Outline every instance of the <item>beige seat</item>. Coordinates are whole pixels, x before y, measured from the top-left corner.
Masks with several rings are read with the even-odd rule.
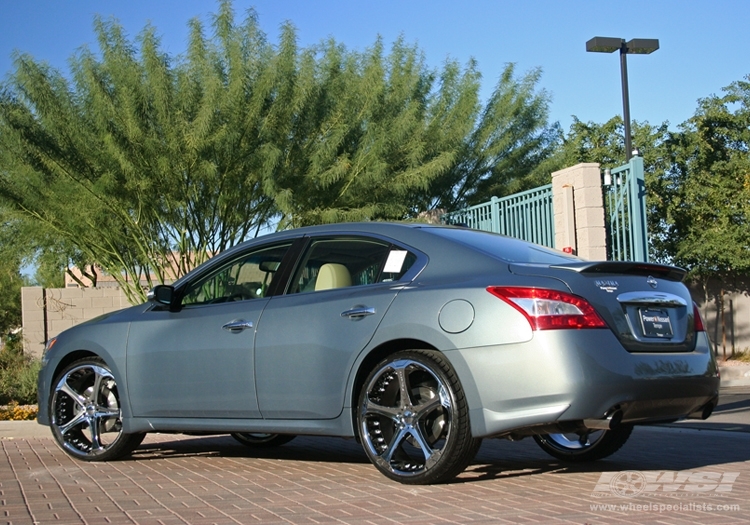
[[[350,274],[346,266],[336,263],[328,263],[321,266],[316,279],[315,286],[315,291],[338,288],[351,286],[352,283]]]

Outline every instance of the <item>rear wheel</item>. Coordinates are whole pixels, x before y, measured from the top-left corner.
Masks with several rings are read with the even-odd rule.
[[[428,484],[446,481],[461,473],[475,456],[482,440],[471,437],[468,408],[463,391],[453,368],[439,352],[422,350],[396,352],[378,364],[369,375],[362,389],[358,406],[357,422],[364,449],[372,463],[387,477],[406,484]]]
[[[62,371],[55,380],[50,403],[51,424],[52,432],[59,446],[70,455],[78,459],[89,461],[104,461],[116,459],[129,454],[143,441],[145,434],[124,434],[122,428],[120,399],[116,382],[112,372],[102,360],[97,358],[85,358],[74,362]]]
[[[260,433],[232,433],[231,436],[240,443],[246,446],[254,448],[270,448],[283,445],[294,439],[296,435]]]
[[[609,456],[621,448],[628,439],[633,429],[632,425],[624,424],[609,430],[598,430],[576,433],[554,434],[539,435],[534,437],[539,446],[549,454],[561,460],[572,462],[585,462],[598,460]]]

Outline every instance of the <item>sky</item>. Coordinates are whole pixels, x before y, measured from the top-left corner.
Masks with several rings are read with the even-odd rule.
[[[464,64],[474,57],[483,76],[482,95],[488,98],[507,62],[516,64],[518,75],[540,67],[543,75],[537,87],[551,94],[550,122],[558,121],[567,131],[574,116],[586,122],[602,123],[622,112],[622,96],[618,53],[586,53],[585,42],[595,36],[660,39],[660,49],[650,55],[628,55],[628,68],[631,118],[656,125],[666,121],[673,130],[696,112],[698,99],[720,93],[722,88],[750,74],[750,30],[750,0],[599,0],[233,0],[237,23],[242,21],[248,8],[255,8],[261,26],[272,43],[278,42],[279,28],[287,20],[297,28],[300,46],[307,47],[330,37],[352,50],[365,50],[380,35],[388,47],[400,36],[421,49],[430,68],[440,68],[448,58]],[[162,50],[176,57],[186,50],[189,20],[198,17],[208,25],[218,6],[215,0],[0,0],[0,80],[13,71],[13,52],[25,52],[67,73],[69,59],[82,45],[97,50],[93,27],[94,15],[116,18],[132,39],[150,22],[162,39]]]

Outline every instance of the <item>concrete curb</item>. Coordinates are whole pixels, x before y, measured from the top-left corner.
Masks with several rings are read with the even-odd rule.
[[[721,386],[724,387],[750,386],[750,364],[745,365],[729,366],[719,366],[721,381]]]
[[[28,421],[0,421],[0,439],[31,438],[52,438],[51,429],[47,426],[41,425],[34,420]]]

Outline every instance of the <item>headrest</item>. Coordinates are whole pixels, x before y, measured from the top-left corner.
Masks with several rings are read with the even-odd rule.
[[[346,266],[336,263],[327,263],[322,265],[317,276],[315,286],[315,291],[338,288],[351,286],[352,283],[350,274]]]

